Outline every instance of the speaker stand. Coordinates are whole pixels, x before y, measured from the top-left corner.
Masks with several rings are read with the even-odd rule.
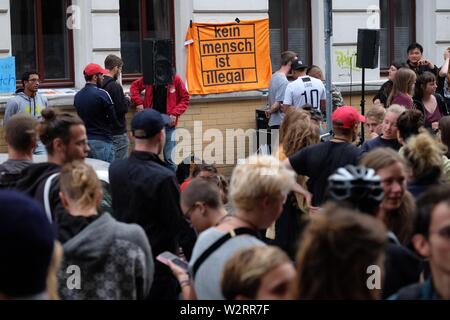
[[[362,81],[361,100],[361,105],[360,103],[361,109],[361,115],[365,116],[365,69],[363,66],[362,71]],[[365,139],[364,127],[364,123],[361,123],[361,139],[360,144],[363,144]]]

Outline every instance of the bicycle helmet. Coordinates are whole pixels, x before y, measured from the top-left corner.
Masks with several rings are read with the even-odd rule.
[[[353,207],[358,209],[362,212],[370,214],[374,214],[379,205],[384,198],[384,194],[380,178],[373,169],[360,166],[347,165],[346,167],[341,167],[332,175],[328,179],[328,198],[337,202],[345,201]]]

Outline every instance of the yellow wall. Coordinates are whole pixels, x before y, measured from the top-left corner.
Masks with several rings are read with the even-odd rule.
[[[226,144],[226,129],[242,129],[244,130],[256,128],[255,109],[263,108],[266,104],[265,100],[248,100],[246,101],[212,102],[202,103],[203,102],[192,103],[185,114],[181,116],[179,123],[179,128],[185,128],[193,134],[194,121],[202,121],[202,126],[203,132],[209,129],[217,129],[221,131],[224,138],[223,143],[224,148],[218,151],[216,155],[225,162],[227,156],[225,148]],[[208,141],[196,139],[192,136],[193,151],[198,150],[202,146],[202,151],[208,145],[215,141]],[[228,165],[218,164],[217,166],[222,173],[227,175],[231,174],[233,166]],[[237,161],[236,148],[232,157]],[[248,146],[246,154],[248,157]]]

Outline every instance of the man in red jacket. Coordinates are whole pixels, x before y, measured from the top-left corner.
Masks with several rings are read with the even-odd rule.
[[[132,102],[136,105],[136,109],[138,112],[148,108],[152,108],[160,112],[160,113],[169,115],[171,119],[171,123],[166,126],[166,141],[163,152],[165,162],[167,167],[168,167],[175,171],[176,169],[176,165],[172,159],[172,153],[176,145],[174,135],[179,116],[183,115],[189,104],[190,96],[179,76],[174,74],[172,84],[164,85],[145,85],[143,77],[140,78],[133,82],[130,88],[131,98]],[[141,92],[145,90],[144,99],[142,99]]]

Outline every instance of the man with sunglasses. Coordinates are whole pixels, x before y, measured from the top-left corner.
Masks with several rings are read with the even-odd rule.
[[[23,74],[21,79],[23,88],[17,90],[16,95],[7,101],[4,117],[4,124],[6,124],[12,116],[18,113],[28,113],[36,119],[39,120],[41,117],[41,112],[43,109],[48,107],[48,101],[46,97],[38,93],[40,82],[39,74],[35,71],[28,71]],[[39,142],[33,154],[45,154],[45,147]]]
[[[399,300],[450,300],[450,186],[446,185],[433,188],[419,198],[417,205],[417,213],[415,223],[415,233],[412,239],[412,242],[416,251],[428,260],[430,270],[429,275],[425,274],[426,281],[403,288],[395,295],[390,299]]]

